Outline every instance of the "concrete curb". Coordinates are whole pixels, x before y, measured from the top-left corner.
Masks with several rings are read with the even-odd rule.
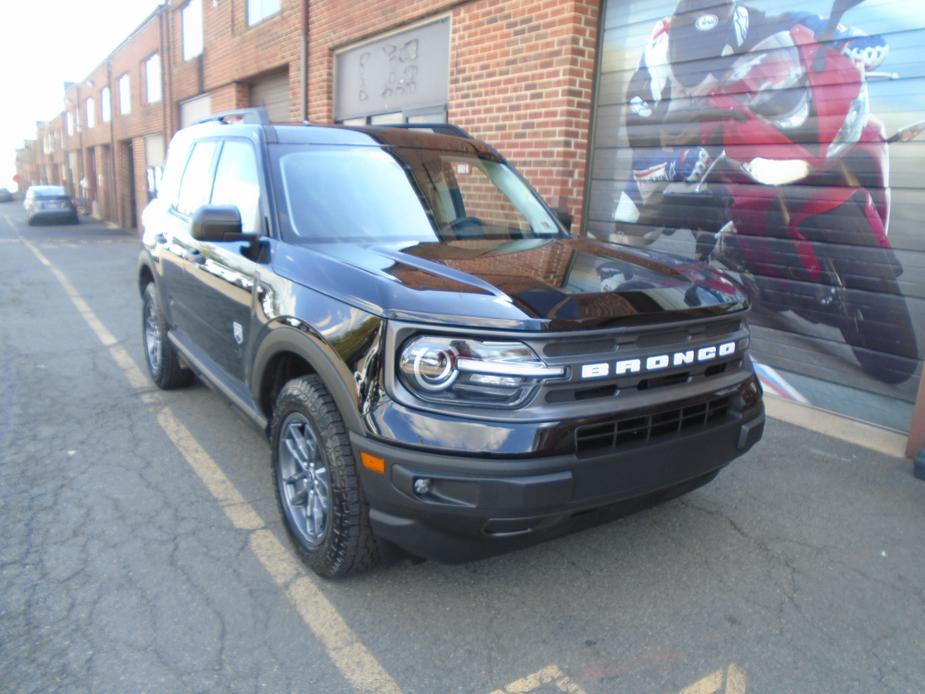
[[[766,393],[765,398],[766,411],[768,416],[808,430],[823,434],[886,455],[902,459],[906,459],[907,436],[903,433],[815,407],[788,400]]]

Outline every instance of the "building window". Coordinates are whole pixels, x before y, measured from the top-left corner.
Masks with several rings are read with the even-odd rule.
[[[101,118],[102,122],[107,123],[111,121],[112,110],[111,97],[111,89],[107,86],[102,89],[100,95],[100,100]]]
[[[247,18],[248,24],[252,26],[261,22],[271,16],[280,12],[280,0],[247,0]]]
[[[69,110],[66,114],[66,130],[68,136],[73,136],[75,132],[75,127],[73,114]]]
[[[337,122],[359,123],[360,119],[376,124],[445,120],[449,91],[450,21],[444,18],[394,34],[390,34],[338,52],[335,58],[334,115]]]
[[[192,0],[181,10],[183,60],[189,60],[203,54],[203,21],[201,0]]]
[[[119,111],[121,115],[127,115],[131,113],[131,82],[128,74],[123,74],[118,80]]]
[[[161,62],[159,54],[155,53],[145,61],[144,65],[145,71],[145,86],[146,102],[150,104],[160,102],[162,94],[161,73]]]
[[[87,98],[85,103],[86,115],[86,124],[88,128],[93,128],[96,124],[95,102],[93,97]]]
[[[157,196],[163,174],[165,146],[163,135],[151,135],[144,138],[145,165],[148,196],[148,201],[152,200]]]

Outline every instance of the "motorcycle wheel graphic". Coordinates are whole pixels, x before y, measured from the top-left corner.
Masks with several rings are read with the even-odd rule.
[[[909,309],[898,282],[902,269],[892,248],[869,245],[850,245],[846,240],[873,242],[869,225],[855,200],[825,215],[814,217],[813,229],[801,230],[809,238],[820,235],[818,229],[836,229],[838,236],[814,244],[833,300],[828,305],[833,314],[834,322],[865,372],[886,384],[897,384],[908,380],[916,370],[918,357],[916,336]]]
[[[821,277],[814,282],[807,282],[796,269],[790,278],[755,273],[740,245],[750,243],[750,238],[734,234],[718,249],[714,233],[694,232],[700,260],[715,261],[737,273],[748,295],[767,310],[780,313],[790,310],[811,322],[831,325],[839,330],[864,372],[884,383],[894,385],[908,380],[916,370],[918,357],[916,336],[910,313],[897,278],[902,269],[892,249],[866,244],[856,245],[860,240],[872,240],[870,228],[856,204],[849,204],[827,214],[815,216],[801,231],[805,237],[810,239],[822,269]],[[838,238],[818,238],[833,228],[839,234]],[[855,245],[845,242],[851,238]]]
[[[864,371],[885,384],[897,384],[908,380],[916,369],[918,354],[915,331],[908,308],[900,292],[898,281],[895,277],[881,277],[881,287],[878,293],[863,292],[863,299],[851,296],[860,293],[852,290],[852,276],[844,273],[838,260],[832,260],[832,272],[844,297],[838,309],[840,314],[838,324],[841,333]]]

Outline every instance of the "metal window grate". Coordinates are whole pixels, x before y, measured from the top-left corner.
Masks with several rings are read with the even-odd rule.
[[[731,397],[725,396],[695,403],[684,406],[577,428],[575,432],[576,452],[580,455],[612,449],[636,443],[642,443],[658,438],[676,434],[723,420],[729,412]]]

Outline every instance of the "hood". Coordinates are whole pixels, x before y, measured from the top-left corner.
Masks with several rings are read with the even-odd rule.
[[[300,246],[286,245],[283,252],[274,256],[276,271],[290,279],[384,317],[422,322],[516,330],[562,330],[604,328],[719,315],[747,308],[745,296],[727,276],[702,264],[644,250],[600,242],[591,239],[559,238],[520,240],[470,240],[436,243],[357,244],[347,243],[316,244]]]

